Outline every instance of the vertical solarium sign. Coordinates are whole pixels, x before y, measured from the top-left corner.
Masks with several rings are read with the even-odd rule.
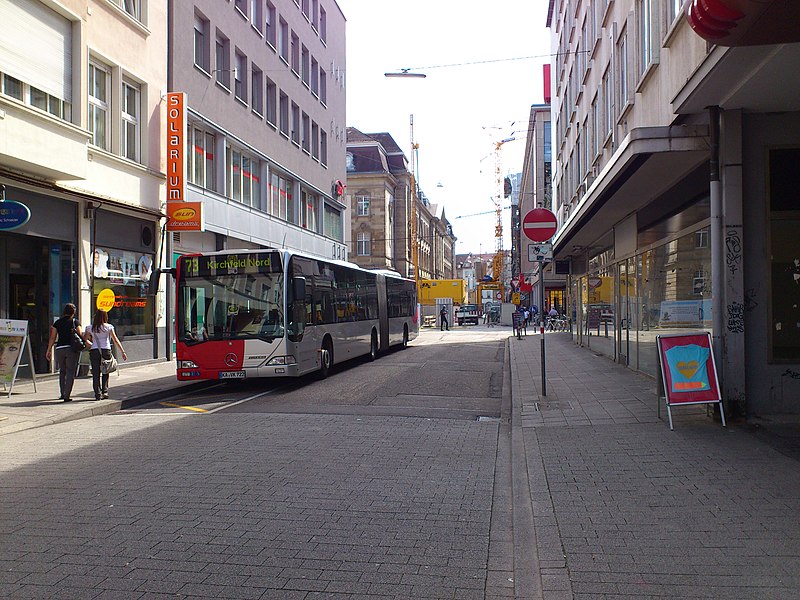
[[[186,198],[186,137],[187,133],[186,114],[186,94],[182,92],[167,93],[167,104],[168,108],[167,121],[167,199],[168,203],[175,202],[184,202]]]
[[[181,92],[172,92],[167,94],[167,210],[168,217],[166,229],[174,231],[204,231],[202,208],[202,202],[186,202],[187,145],[186,93]]]

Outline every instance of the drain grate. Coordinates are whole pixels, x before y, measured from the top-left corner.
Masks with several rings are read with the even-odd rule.
[[[566,401],[550,401],[548,402],[535,402],[535,410],[538,412],[552,411],[556,411],[573,410],[572,402]]]
[[[499,417],[485,416],[479,416],[477,419],[478,422],[500,422],[501,419]]]

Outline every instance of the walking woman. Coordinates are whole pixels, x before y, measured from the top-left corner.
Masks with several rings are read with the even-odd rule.
[[[104,310],[98,310],[95,315],[90,327],[86,327],[85,340],[91,341],[90,360],[92,372],[95,400],[105,399],[109,397],[108,393],[109,373],[101,373],[101,360],[107,360],[112,358],[111,344],[112,340],[121,353],[123,360],[127,360],[127,356],[115,332],[114,326],[108,322],[108,313]]]
[[[55,350],[55,363],[59,371],[60,398],[65,402],[71,401],[71,394],[76,374],[81,350],[72,349],[73,330],[82,340],[81,323],[75,318],[76,308],[74,304],[68,302],[64,308],[63,315],[53,323],[50,329],[50,335],[46,355],[48,361],[52,360],[53,350]]]

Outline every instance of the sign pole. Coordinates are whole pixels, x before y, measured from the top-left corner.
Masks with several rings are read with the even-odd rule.
[[[544,277],[543,275],[544,261],[537,261],[539,266],[539,283],[540,287],[539,294],[540,302],[539,306],[540,326],[540,340],[541,362],[542,397],[547,395],[546,380],[546,363],[545,340],[544,313]]]
[[[552,260],[552,244],[547,242],[554,236],[557,230],[558,222],[556,215],[547,208],[534,208],[524,215],[522,222],[522,230],[526,237],[537,245],[529,245],[529,261],[539,263],[539,302],[541,366],[542,396],[546,396],[546,367],[544,305],[544,275],[543,271],[545,260]]]

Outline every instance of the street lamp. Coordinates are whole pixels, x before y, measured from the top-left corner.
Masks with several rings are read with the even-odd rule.
[[[412,73],[409,68],[405,68],[407,69],[402,69],[398,72],[387,72],[383,75],[386,77],[409,78],[426,78],[426,75],[423,73]]]

